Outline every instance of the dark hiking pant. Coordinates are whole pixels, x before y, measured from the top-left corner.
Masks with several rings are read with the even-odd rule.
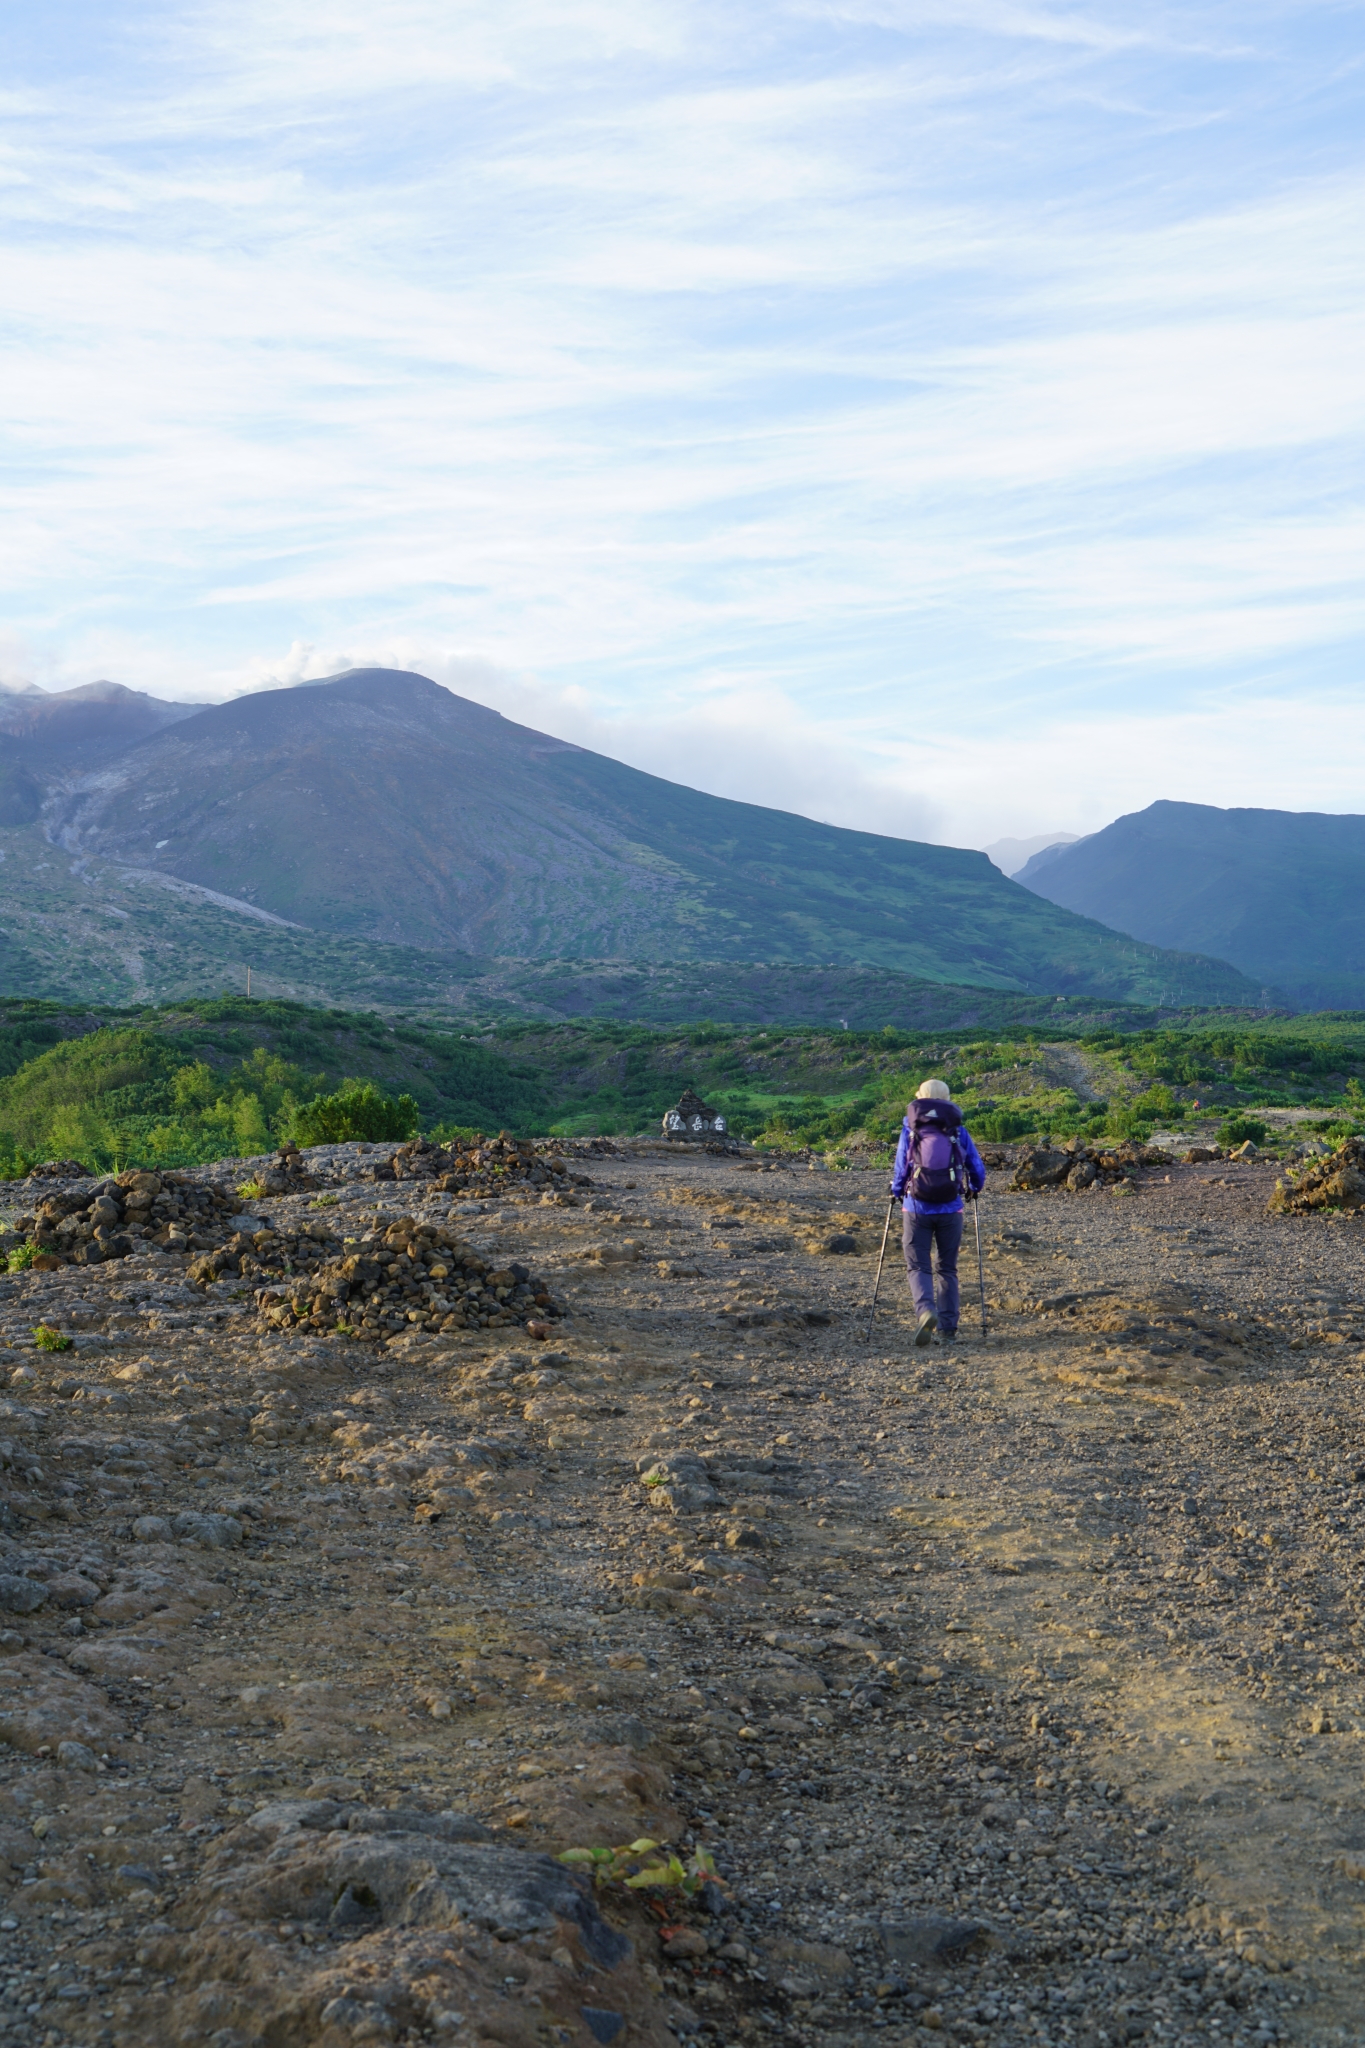
[[[959,1320],[959,1289],[957,1262],[964,1229],[964,1214],[960,1212],[929,1218],[919,1217],[908,1207],[904,1211],[903,1230],[904,1254],[917,1315],[935,1309],[940,1328],[949,1333],[956,1332]],[[935,1244],[937,1248],[937,1302],[931,1259]]]

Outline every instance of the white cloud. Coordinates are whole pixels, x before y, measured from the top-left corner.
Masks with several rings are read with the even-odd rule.
[[[1162,797],[1217,805],[1342,812],[1365,810],[1359,763],[1365,756],[1365,706],[1349,694],[1221,691],[1180,709],[1106,707],[1040,721],[1030,733],[999,736],[961,720],[910,728],[878,746],[851,720],[813,718],[791,697],[714,676],[705,697],[684,703],[671,696],[604,715],[587,691],[499,669],[482,658],[401,639],[356,650],[293,645],[281,659],[254,661],[231,682],[233,690],[270,688],[327,678],[350,666],[410,669],[516,721],[657,775],[725,797],[793,811],[844,827],[975,847],[1042,829],[1086,833]]]
[[[454,660],[498,701],[655,771],[846,821],[981,840],[1066,819],[1078,830],[1142,800],[1164,720],[1197,750],[1209,703],[1324,704],[1356,677],[1363,636],[1358,479],[1365,441],[1365,190],[1354,74],[1342,63],[1330,5],[1162,8],[897,0],[725,9],[691,0],[340,7],[138,1],[92,35],[78,74],[56,24],[10,85],[0,191],[7,311],[0,407],[9,460],[8,669],[48,684],[102,675],[192,700],[256,683],[295,642],[282,674],[407,646],[419,668]],[[1066,802],[1022,785],[1016,765],[1063,759],[1086,793]],[[1086,779],[1129,718],[1115,781]],[[924,750],[955,767],[948,788],[925,786]]]

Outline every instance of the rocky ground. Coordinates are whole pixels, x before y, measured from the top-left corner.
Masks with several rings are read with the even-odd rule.
[[[987,1340],[969,1314],[957,1348],[912,1349],[905,1283],[895,1266],[865,1343],[885,1178],[645,1147],[585,1162],[592,1184],[492,1206],[399,1185],[337,1183],[328,1224],[357,1238],[405,1213],[456,1225],[487,1265],[544,1272],[567,1314],[544,1342],[507,1327],[364,1340],[266,1328],[240,1283],[191,1284],[192,1247],[0,1279],[5,1513],[0,1579],[0,2041],[16,2044],[246,2044],[706,2042],[1362,2042],[1365,1830],[1359,1511],[1365,1500],[1359,1222],[1267,1215],[1273,1168],[1225,1163],[1139,1173],[1136,1192],[986,1193]],[[723,1882],[688,1900],[580,1886],[555,1855],[640,1837],[713,1852]],[[317,1191],[255,1203],[296,1239]],[[67,1351],[34,1348],[40,1322],[73,1340]]]

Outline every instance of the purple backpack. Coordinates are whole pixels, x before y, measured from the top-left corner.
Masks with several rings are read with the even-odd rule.
[[[929,1098],[913,1101],[906,1115],[910,1131],[910,1169],[906,1190],[915,1202],[926,1207],[946,1207],[962,1196],[964,1181],[959,1134],[962,1123],[960,1111],[950,1102]]]

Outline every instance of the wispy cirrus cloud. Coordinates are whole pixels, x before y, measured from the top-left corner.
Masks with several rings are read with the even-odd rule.
[[[63,24],[32,17],[12,65],[0,173],[7,674],[76,683],[102,672],[176,696],[220,695],[288,667],[295,643],[372,660],[403,646],[644,765],[766,801],[977,842],[1061,816],[1055,794],[1017,772],[1046,733],[1054,778],[1134,807],[1091,763],[1123,731],[1133,790],[1146,789],[1135,728],[1199,734],[1251,704],[1289,806],[1314,801],[1295,737],[1356,678],[1364,635],[1359,478],[1365,433],[1365,178],[1349,7],[1277,4],[1160,10],[991,4],[579,5],[343,6],[136,4]],[[960,766],[933,799],[904,787],[925,734]]]

